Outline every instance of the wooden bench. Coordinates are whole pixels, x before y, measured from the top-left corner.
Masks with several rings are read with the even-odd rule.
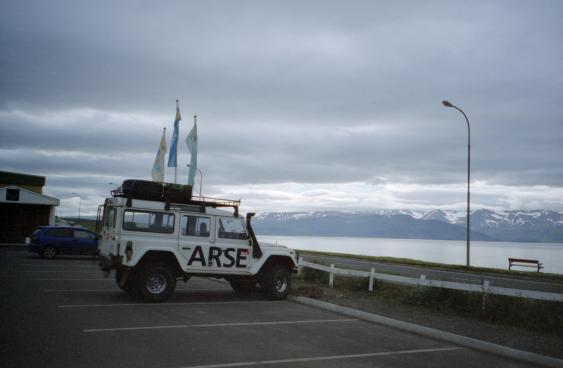
[[[512,258],[508,258],[509,264],[509,269],[510,271],[512,266],[528,267],[537,268],[537,272],[540,272],[540,269],[542,269],[544,265],[537,260],[520,259]]]

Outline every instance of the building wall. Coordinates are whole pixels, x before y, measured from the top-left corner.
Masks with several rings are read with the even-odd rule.
[[[42,194],[43,192],[43,188],[42,186],[24,185],[18,184],[19,187],[27,189],[36,193]],[[1,183],[0,184],[0,188],[9,186],[15,184]]]
[[[29,237],[34,230],[39,226],[44,226],[49,225],[49,221],[51,206],[27,204],[9,203],[0,203],[0,243],[24,243],[25,237]]]

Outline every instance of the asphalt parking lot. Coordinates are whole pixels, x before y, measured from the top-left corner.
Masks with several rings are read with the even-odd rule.
[[[526,367],[530,365],[384,327],[288,301],[267,301],[258,294],[244,298],[236,296],[228,285],[214,280],[193,278],[186,284],[179,282],[176,294],[169,302],[160,304],[144,304],[131,299],[116,286],[112,276],[105,279],[94,261],[85,258],[73,257],[44,260],[26,252],[2,249],[0,253],[1,303],[0,351],[3,367],[163,367],[167,368],[272,366],[277,367],[482,367]]]

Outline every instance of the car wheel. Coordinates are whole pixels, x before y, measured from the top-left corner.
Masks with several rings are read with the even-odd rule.
[[[285,299],[288,295],[291,284],[290,272],[288,268],[283,265],[278,264],[271,266],[267,269],[262,277],[261,284],[263,294],[267,297],[273,299]]]
[[[250,295],[252,291],[256,290],[256,280],[252,278],[234,278],[229,280],[231,286],[235,292],[235,293],[239,295],[246,296]]]
[[[140,271],[136,274],[135,281],[136,296],[148,302],[162,302],[168,300],[174,292],[176,284],[176,278],[170,266],[165,263],[149,263],[144,265]]]
[[[48,246],[43,249],[42,253],[41,253],[44,258],[51,259],[55,258],[57,254],[57,251],[55,247],[53,246]]]

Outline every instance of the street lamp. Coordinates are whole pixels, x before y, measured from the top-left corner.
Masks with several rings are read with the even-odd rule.
[[[466,235],[467,239],[466,250],[466,264],[469,268],[470,264],[470,126],[469,121],[467,116],[462,109],[454,105],[446,100],[441,103],[446,107],[450,107],[455,109],[459,111],[463,115],[465,119],[467,124],[468,138],[468,146],[467,177],[467,209],[466,222],[467,226]]]
[[[81,197],[78,193],[74,192],[72,192],[72,194],[79,197],[79,201],[78,214],[78,222],[80,222],[81,212]]]
[[[199,169],[201,168],[196,167],[196,168],[200,175],[200,183],[199,192],[199,196],[202,197],[202,183],[203,175],[201,170]],[[187,167],[189,168],[192,166],[189,164],[187,164]]]

